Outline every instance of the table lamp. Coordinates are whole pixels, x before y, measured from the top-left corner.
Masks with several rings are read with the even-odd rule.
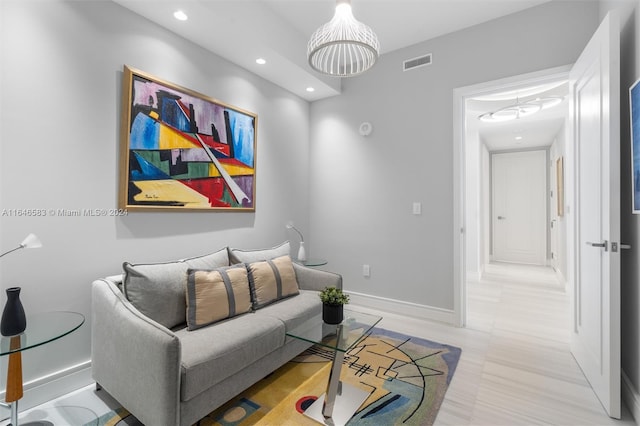
[[[304,243],[304,238],[302,234],[293,224],[293,222],[289,222],[286,226],[287,229],[292,229],[297,232],[300,237],[299,249],[297,257],[297,261],[298,260],[302,262],[307,261],[306,254]]]
[[[25,312],[19,297],[21,289],[19,286],[6,289],[7,299],[0,321],[0,333],[4,336],[13,336],[22,333],[26,328],[26,319]],[[29,234],[22,242],[19,246],[1,254],[0,257],[2,257],[17,250],[27,248],[39,248],[43,246],[38,237],[33,234]]]

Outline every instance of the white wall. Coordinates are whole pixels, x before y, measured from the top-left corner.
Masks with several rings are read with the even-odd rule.
[[[481,267],[483,272],[486,265],[490,262],[492,240],[491,217],[491,181],[490,177],[491,161],[491,155],[488,148],[484,142],[481,146],[481,168],[480,177],[482,190],[481,191],[481,234],[480,236],[481,246],[480,250],[481,254]]]
[[[466,266],[467,281],[479,281],[481,272],[481,254],[480,245],[482,242],[480,234],[481,228],[480,224],[481,218],[480,202],[481,190],[481,147],[485,145],[480,141],[480,139],[477,129],[471,130],[472,126],[466,126],[465,147],[465,209],[466,237],[465,244],[466,256],[465,260]]]
[[[401,301],[408,306],[431,307],[449,312],[453,309],[453,145],[452,140],[453,92],[456,88],[573,63],[598,24],[598,5],[592,2],[555,1],[532,9],[384,55],[372,70],[357,78],[344,80],[342,96],[313,103],[311,109],[311,228],[310,243],[317,254],[328,258],[331,269],[343,274],[346,290]],[[402,73],[401,61],[427,53],[433,53],[433,65]],[[357,134],[358,125],[365,120],[373,122],[374,131],[367,139]],[[423,213],[419,216],[412,215],[411,206],[414,201],[423,202]],[[363,263],[371,264],[371,278],[363,278],[361,270]]]
[[[25,382],[90,360],[90,286],[93,279],[120,272],[122,262],[163,261],[211,252],[227,245],[239,247],[269,247],[293,236],[285,230],[286,221],[292,218],[304,233],[308,231],[309,105],[305,101],[204,50],[109,1],[59,1],[3,0],[0,4],[0,53],[2,61],[0,83],[0,209],[51,209],[116,208],[118,181],[118,146],[122,69],[125,64],[258,114],[257,147],[257,189],[255,213],[131,213],[125,217],[26,217],[0,216],[1,245],[3,251],[14,247],[30,232],[36,233],[44,243],[43,249],[24,251],[2,258],[1,287],[22,286],[22,299],[27,313],[66,309],[83,313],[88,321],[76,332],[59,341],[24,353],[23,361]],[[4,304],[4,290],[0,302]]]

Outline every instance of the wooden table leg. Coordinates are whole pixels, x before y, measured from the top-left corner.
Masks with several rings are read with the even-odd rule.
[[[17,401],[23,397],[23,387],[22,372],[21,351],[10,353],[8,361],[8,370],[7,377],[5,401],[11,404],[11,424],[14,426],[18,426],[17,417]],[[21,336],[15,336],[10,338],[10,349],[13,350],[19,349],[21,345]]]

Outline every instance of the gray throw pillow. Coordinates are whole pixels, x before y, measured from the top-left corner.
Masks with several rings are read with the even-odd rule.
[[[229,260],[227,247],[211,254],[166,263],[144,264],[134,264],[127,262],[123,263],[124,275],[123,285],[125,296],[140,312],[169,329],[186,322],[186,301],[185,292],[188,269],[213,269],[229,265]]]
[[[229,259],[231,264],[244,263],[250,263],[260,261],[268,260],[287,255],[290,255],[290,246],[289,241],[286,241],[275,247],[263,249],[246,250],[234,248],[229,248]]]

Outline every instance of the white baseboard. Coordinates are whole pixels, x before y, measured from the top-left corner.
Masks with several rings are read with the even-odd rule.
[[[622,394],[622,399],[628,409],[631,413],[635,421],[636,425],[638,425],[640,420],[640,395],[629,378],[623,369],[621,374],[622,380],[622,384],[621,388]]]
[[[23,411],[34,407],[91,384],[94,382],[91,376],[91,361],[89,360],[82,363],[27,382],[23,384],[23,398],[18,401],[19,405],[19,410]],[[9,412],[8,408],[3,408],[1,418],[9,417]],[[4,401],[5,397],[4,389],[0,394],[0,400]]]
[[[431,320],[453,325],[455,321],[454,311],[440,308],[392,299],[385,298],[354,292],[347,292],[350,297],[350,303],[368,308],[377,309],[391,313],[409,316],[417,318]]]

